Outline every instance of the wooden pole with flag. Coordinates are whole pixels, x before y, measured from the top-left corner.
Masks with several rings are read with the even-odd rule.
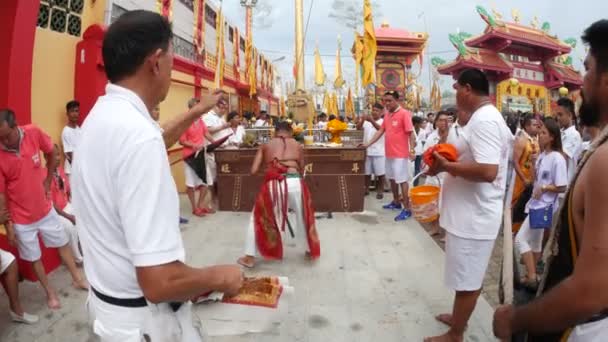
[[[377,53],[377,43],[373,21],[372,8],[370,0],[364,0],[364,27],[363,42],[362,65],[363,74],[362,77],[362,85],[364,88],[371,84],[375,84],[376,80],[375,73],[375,61]]]
[[[224,21],[223,10],[221,6],[216,19],[216,69],[215,74],[214,85],[216,89],[222,89],[224,84],[225,53],[224,46],[225,37],[224,34]]]
[[[323,98],[322,109],[325,113],[329,113],[331,104],[331,100],[327,90],[324,93]]]
[[[238,28],[234,28],[234,32],[233,51],[233,69],[234,77],[236,81],[240,81],[240,36]]]
[[[345,112],[346,116],[350,116],[352,118],[356,117],[355,116],[355,111],[352,93],[351,88],[349,88],[348,91],[347,97],[345,103]]]
[[[157,12],[171,22],[172,18],[172,14],[173,0],[156,0],[157,10]]]
[[[194,0],[194,9],[193,11],[194,15],[194,19],[193,23],[194,25],[193,38],[193,42],[197,55],[201,56],[203,52],[204,47],[204,43],[205,21],[204,22],[205,14],[205,0]]]
[[[315,68],[314,72],[315,74],[315,84],[320,87],[324,85],[325,83],[325,74],[321,58],[318,47],[318,45],[315,50]]]
[[[356,32],[355,33],[354,52],[353,56],[355,60],[355,93],[359,93],[361,73],[361,66],[363,58],[363,37]]]
[[[342,72],[341,61],[341,39],[339,35],[338,38],[338,45],[336,58],[335,73],[334,88],[339,89],[343,86],[345,82],[343,78]]]

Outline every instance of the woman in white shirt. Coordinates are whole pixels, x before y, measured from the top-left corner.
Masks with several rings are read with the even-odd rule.
[[[227,117],[227,121],[232,132],[231,136],[228,139],[225,144],[229,146],[234,146],[239,147],[243,142],[246,133],[244,128],[242,124],[242,118],[237,112],[233,111],[233,112],[229,113]]]
[[[558,208],[557,202],[559,194],[565,193],[568,183],[568,172],[566,160],[562,153],[562,144],[560,128],[557,122],[551,118],[547,118],[540,130],[539,137],[539,143],[542,151],[536,163],[536,170],[533,188],[533,194],[526,206],[526,212],[552,207],[554,214]],[[525,286],[533,289],[538,286],[539,278],[537,274],[536,265],[541,255],[544,229],[531,229],[530,224],[530,215],[528,215],[517,234],[515,240],[515,246],[521,255],[528,275],[521,281]]]

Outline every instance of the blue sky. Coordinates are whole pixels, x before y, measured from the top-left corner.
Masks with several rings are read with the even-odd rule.
[[[419,0],[415,1],[395,0],[378,0],[382,15],[374,17],[375,26],[379,26],[385,20],[392,26],[418,32],[428,32],[430,36],[428,46],[430,57],[438,56],[447,61],[452,60],[457,54],[448,39],[448,34],[458,30],[475,34],[479,33],[487,26],[475,10],[476,5],[482,5],[487,9],[496,8],[506,20],[511,20],[511,10],[515,8],[520,11],[522,24],[527,24],[537,15],[541,23],[547,21],[551,23],[552,33],[563,39],[570,37],[580,38],[582,31],[594,21],[608,17],[608,0],[580,0],[575,2],[562,0],[514,0],[510,1],[460,0]],[[312,3],[312,10],[306,40],[306,66],[307,84],[312,81],[313,67],[313,52],[317,41],[322,55],[325,72],[331,80],[334,76],[335,55],[337,46],[337,36],[341,35],[343,42],[342,55],[349,57],[341,59],[345,77],[349,84],[353,84],[354,64],[350,54],[354,33],[328,16],[333,0],[304,0],[305,21]],[[267,17],[267,22],[273,23],[270,27],[254,29],[254,43],[270,59],[286,56],[285,61],[276,64],[285,79],[292,79],[291,69],[293,65],[294,45],[294,0],[257,0],[272,7],[272,11]],[[223,6],[230,23],[242,23],[244,19],[244,11],[237,0],[224,0]],[[581,60],[584,56],[584,48],[580,42],[572,55],[577,68],[581,68]],[[429,78],[426,65],[420,79],[428,93]],[[442,87],[446,88],[452,83],[449,77],[441,77]]]

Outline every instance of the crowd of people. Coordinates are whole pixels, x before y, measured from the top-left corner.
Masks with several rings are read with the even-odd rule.
[[[80,106],[76,100],[66,104],[67,124],[61,135],[61,147],[36,125],[19,125],[12,109],[0,109],[0,222],[6,227],[8,242],[29,262],[47,297],[48,308],[60,309],[60,301],[43,268],[38,235],[48,248],[57,248],[77,289],[89,290],[88,311],[101,341],[140,340],[145,335],[154,340],[201,340],[200,326],[193,324],[190,299],[210,291],[234,294],[243,284],[243,271],[237,264],[194,268],[184,263],[185,253],[179,227],[179,201],[166,150],[178,142],[183,148],[187,194],[194,216],[214,214],[214,198],[217,194],[217,170],[213,150],[216,146],[239,146],[243,141],[246,127],[275,127],[275,136],[258,150],[251,174],[265,171],[265,178],[248,227],[244,257],[236,261],[244,267],[254,267],[257,254],[270,258],[282,258],[282,250],[275,240],[288,219],[277,220],[275,209],[280,205],[286,218],[288,208],[295,210],[298,239],[307,242],[306,255],[315,260],[321,253],[309,191],[302,179],[303,149],[293,138],[292,126],[285,121],[275,122],[264,110],[257,115],[232,113],[221,90],[189,101],[187,111],[159,125],[159,103],[168,95],[172,65],[171,26],[164,17],[148,11],[131,11],[121,16],[108,28],[103,44],[104,68],[110,82],[80,128]],[[445,243],[445,285],[455,293],[452,312],[435,316],[450,329],[445,334],[425,339],[430,342],[462,341],[470,317],[475,308],[497,236],[502,227],[505,201],[511,206],[515,247],[527,274],[518,281],[543,295],[521,306],[499,306],[494,315],[494,334],[504,340],[519,332],[529,332],[531,341],[554,341],[569,335],[569,341],[599,341],[608,334],[608,254],[608,228],[603,206],[608,198],[608,149],[606,127],[608,115],[608,20],[592,24],[582,38],[590,48],[585,64],[583,103],[577,113],[573,100],[560,98],[553,113],[504,115],[490,102],[490,82],[482,70],[465,69],[455,81],[457,108],[421,116],[413,115],[401,106],[399,92],[387,91],[369,113],[354,122],[350,119],[320,114],[315,125],[326,130],[338,124],[362,130],[366,150],[366,190],[375,179],[377,200],[382,200],[387,180],[393,196],[383,209],[399,211],[394,221],[405,221],[412,216],[408,190],[422,182],[441,186],[439,219],[432,223],[432,235],[441,235]],[[12,320],[32,324],[39,318],[24,311],[19,299],[17,265],[11,252],[0,250],[0,278],[8,295]],[[423,163],[422,153],[438,144],[451,144],[459,154],[454,161],[435,151],[431,165]],[[285,197],[278,198],[275,189],[280,184],[285,185]],[[86,280],[77,264],[83,264]]]

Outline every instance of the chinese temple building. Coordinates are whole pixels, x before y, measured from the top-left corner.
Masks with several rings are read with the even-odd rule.
[[[450,34],[449,38],[458,51],[458,57],[453,61],[438,67],[438,73],[445,75],[452,75],[455,79],[461,71],[468,68],[476,68],[485,72],[489,77],[491,84],[490,90],[492,99],[500,111],[519,111],[549,114],[557,99],[568,94],[573,98],[582,85],[582,75],[572,67],[572,58],[568,56],[577,43],[573,38],[562,41],[550,32],[550,24],[546,22],[540,26],[536,17],[530,26],[520,25],[518,12],[514,10],[514,22],[503,21],[501,15],[494,11],[491,15],[482,6],[477,6],[477,11],[488,26],[481,35],[475,36],[466,33]]]
[[[418,59],[422,68],[422,53],[425,47],[428,37],[428,33],[412,32],[403,29],[390,27],[388,23],[383,23],[380,27],[375,29],[378,50],[376,60],[376,81],[375,94],[370,94],[378,100],[386,91],[394,90],[400,93],[400,99],[405,99],[407,106],[411,108],[415,107],[416,95],[418,92],[415,77],[412,73],[412,64]]]

